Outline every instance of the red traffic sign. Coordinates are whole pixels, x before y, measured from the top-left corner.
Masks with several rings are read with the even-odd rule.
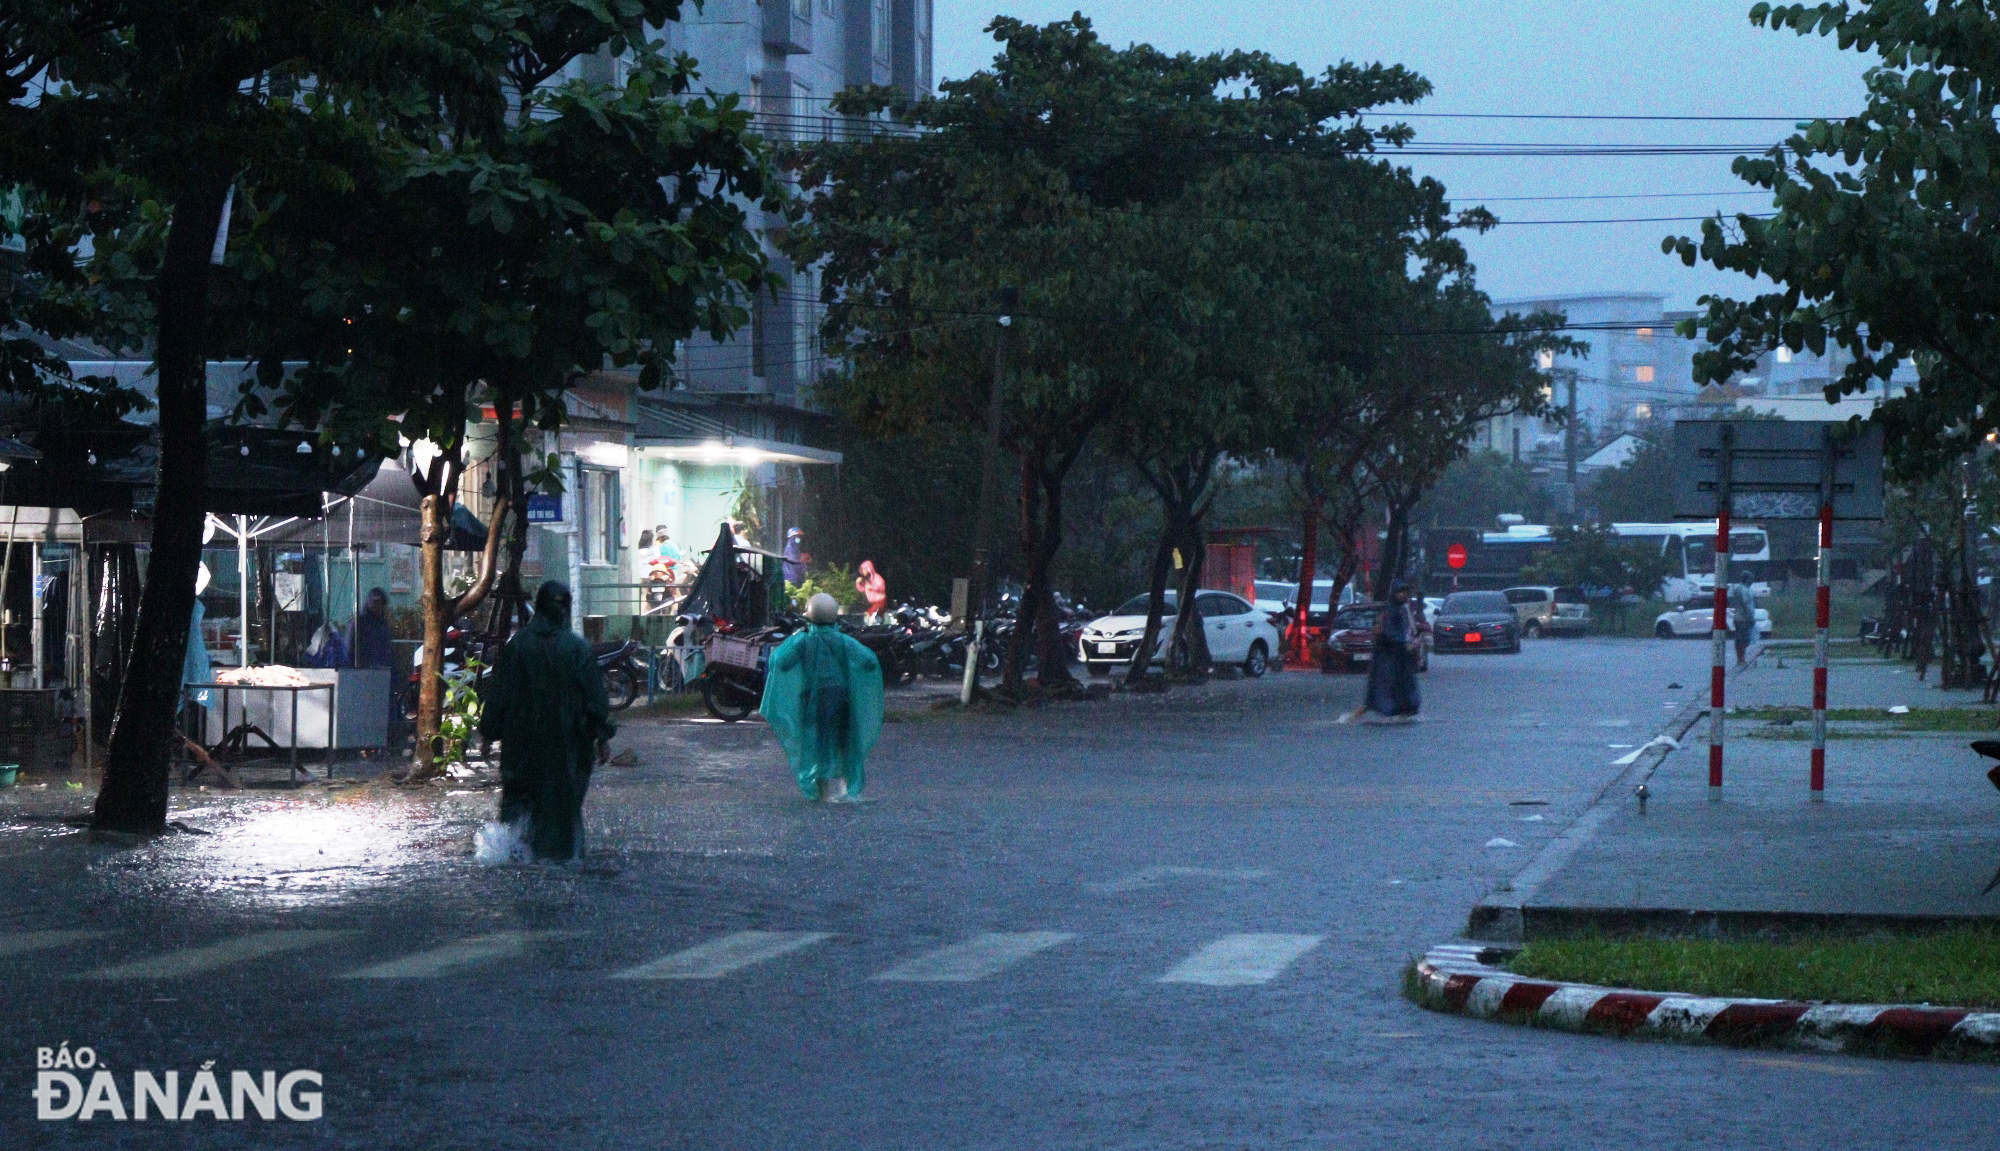
[[[1469,556],[1467,549],[1463,544],[1455,543],[1449,546],[1446,553],[1446,561],[1449,567],[1455,570],[1462,569],[1467,565]]]

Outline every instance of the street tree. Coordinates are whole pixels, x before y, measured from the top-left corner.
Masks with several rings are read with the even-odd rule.
[[[529,429],[552,434],[565,422],[565,390],[585,373],[604,368],[636,367],[642,389],[666,382],[678,344],[699,330],[722,340],[748,321],[747,298],[770,280],[767,262],[748,222],[746,204],[779,210],[783,192],[746,111],[734,96],[694,97],[695,61],[668,57],[644,39],[645,25],[675,16],[677,1],[657,0],[596,22],[527,23],[513,41],[506,72],[509,116],[486,132],[454,138],[389,138],[363,210],[350,212],[338,241],[300,254],[314,289],[304,323],[317,337],[315,369],[290,376],[275,401],[288,420],[390,451],[408,444],[421,493],[423,641],[414,776],[434,774],[433,740],[440,717],[444,629],[482,603],[495,578],[494,546],[504,530],[510,540],[502,595],[510,606],[525,601],[519,575],[528,488],[560,485],[553,459],[526,460]],[[466,455],[467,428],[488,406],[498,422],[500,507],[517,509],[509,531],[496,514],[478,577],[466,592],[447,594],[443,558]],[[573,59],[602,52],[624,53],[623,82],[548,81]]]
[[[1386,600],[1394,582],[1406,576],[1413,511],[1451,465],[1468,455],[1478,426],[1495,417],[1512,414],[1539,416],[1548,410],[1548,375],[1537,366],[1542,357],[1581,352],[1582,344],[1559,334],[1565,318],[1552,312],[1494,317],[1490,300],[1473,282],[1468,269],[1440,282],[1416,277],[1403,328],[1387,338],[1388,352],[1378,363],[1384,374],[1374,382],[1370,420],[1384,431],[1377,447],[1363,458],[1383,507],[1384,543],[1374,587],[1375,598]]]
[[[2000,34],[2000,15],[1991,5],[1910,0],[1861,0],[1855,3],[1754,5],[1749,19],[1772,29],[1834,37],[1842,49],[1874,54],[1878,62],[1866,73],[1867,106],[1849,119],[1811,121],[1767,154],[1735,160],[1737,175],[1772,194],[1773,216],[1705,220],[1699,238],[1667,237],[1662,247],[1691,267],[1699,262],[1773,282],[1777,289],[1747,300],[1704,296],[1705,314],[1681,325],[1684,335],[1703,331],[1713,347],[1696,356],[1697,379],[1717,383],[1753,367],[1759,354],[1779,347],[1823,353],[1837,347],[1852,359],[1828,397],[1882,387],[1901,365],[1914,365],[1919,385],[1883,404],[1876,418],[1887,424],[1890,460],[1901,475],[1913,479],[1947,465],[2000,427],[2000,180],[2000,57],[1991,48]]]
[[[115,345],[151,350],[161,452],[150,556],[132,654],[136,667],[179,668],[188,636],[201,543],[205,484],[206,360],[218,351],[240,352],[233,326],[210,299],[222,274],[213,259],[234,189],[254,187],[271,197],[352,185],[368,151],[362,126],[386,119],[443,133],[499,115],[481,76],[491,60],[496,6],[473,0],[260,0],[256,3],[137,2],[133,0],[20,0],[0,16],[0,186],[26,188],[78,259],[86,236],[93,268],[129,307],[105,312],[104,324],[138,336]],[[94,821],[99,828],[152,833],[165,825],[168,745],[180,701],[178,677],[166,673],[125,677]]]
[[[1039,651],[1044,686],[1069,682],[1049,581],[1062,531],[1063,483],[1093,435],[1128,399],[1133,384],[1131,290],[1147,273],[1125,260],[1146,219],[1246,151],[1303,150],[1335,158],[1408,137],[1404,128],[1370,129],[1354,118],[1362,109],[1423,94],[1423,81],[1399,68],[1340,66],[1315,79],[1260,54],[1169,55],[1146,46],[1110,49],[1080,15],[1042,28],[999,17],[988,28],[1003,49],[991,68],[941,86],[941,95],[906,102],[881,89],[848,94],[835,107],[850,116],[889,112],[895,126],[803,149],[800,171],[811,209],[790,240],[795,263],[819,266],[826,337],[845,365],[822,389],[829,404],[874,435],[909,434],[940,423],[981,428],[992,355],[991,317],[1003,286],[1019,289],[1004,379],[1002,442],[1018,466],[1024,595],[1007,681],[1018,694],[1029,636]]]

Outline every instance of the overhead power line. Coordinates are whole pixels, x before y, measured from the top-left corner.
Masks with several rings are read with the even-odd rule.
[[[1699,143],[1574,143],[1523,141],[1416,141],[1400,146],[1384,142],[1369,150],[1343,149],[1336,134],[1299,141],[1265,140],[1151,131],[1073,128],[1065,126],[1060,134],[1080,140],[1112,140],[1191,147],[1220,152],[1292,154],[1314,153],[1383,159],[1408,156],[1541,157],[1737,156],[1762,154],[1779,145],[1776,141],[1745,144]],[[789,143],[804,144],[891,136],[914,144],[933,145],[945,142],[937,133],[909,125],[763,110],[756,117]],[[1037,143],[1049,141],[1057,131],[1009,131],[1008,138]]]
[[[1640,114],[1554,114],[1367,111],[1360,114],[1361,118],[1378,117],[1393,119],[1451,119],[1458,120],[1664,122],[1747,122],[1806,123],[1818,119],[1841,121],[1847,117],[1836,117],[1748,115],[1662,115]]]

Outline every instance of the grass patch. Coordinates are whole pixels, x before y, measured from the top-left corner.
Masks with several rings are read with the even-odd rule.
[[[2000,729],[2000,710],[1983,707],[1954,707],[1950,708],[1914,708],[1904,714],[1893,714],[1883,708],[1831,708],[1826,712],[1829,723],[1865,723],[1882,725],[1881,730],[1904,732],[1963,733],[1990,733]],[[1803,725],[1809,728],[1813,714],[1809,708],[1781,706],[1761,706],[1734,709],[1728,717],[1733,720],[1749,720],[1778,726]],[[1769,737],[1784,738],[1773,731]]]
[[[1770,614],[1774,637],[1778,639],[1811,639],[1816,633],[1816,593],[1810,581],[1795,581],[1790,591],[1761,598],[1757,604]],[[1880,615],[1881,599],[1874,597],[1836,594],[1832,597],[1829,630],[1834,637],[1853,637],[1858,633],[1860,622],[1864,617]]]
[[[1513,971],[1530,977],[1633,989],[1719,997],[1750,997],[1860,1004],[1922,1003],[1985,1008],[2000,1006],[2000,930],[1980,926],[1909,938],[1825,939],[1784,942],[1693,940],[1556,940],[1531,943],[1507,965]]]

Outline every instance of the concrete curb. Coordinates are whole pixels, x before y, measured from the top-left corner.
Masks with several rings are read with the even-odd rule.
[[[1414,966],[1412,997],[1427,1009],[1489,1020],[1614,1037],[1641,1037],[1742,1047],[1770,1047],[1822,1052],[1971,1061],[2000,1060],[2000,1014],[1909,1005],[1843,1005],[1741,998],[1710,998],[1527,979],[1491,964],[1513,950],[1474,943],[1439,945]]]

